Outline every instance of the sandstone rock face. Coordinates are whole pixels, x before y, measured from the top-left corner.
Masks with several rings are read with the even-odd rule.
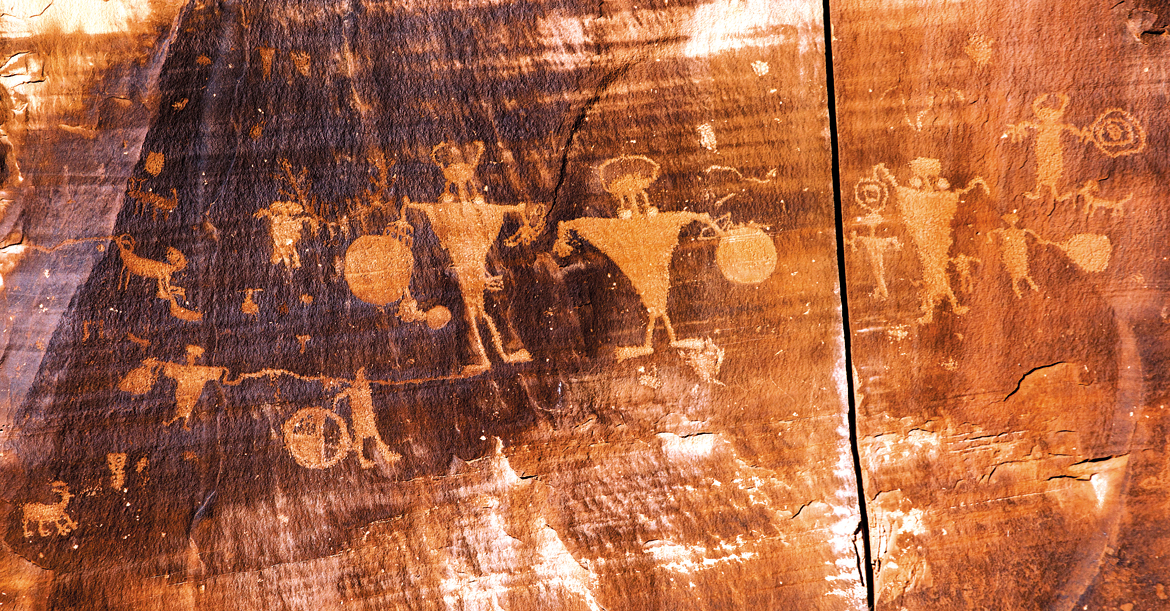
[[[1165,492],[1169,484],[1161,357],[1166,340],[1164,219],[1155,178],[1164,175],[1165,38],[1159,4],[1030,3],[1008,7],[845,0],[735,3],[258,2],[77,1],[5,12],[0,187],[0,292],[3,314],[0,602],[27,609],[403,609],[476,610],[1158,608],[1166,605]]]

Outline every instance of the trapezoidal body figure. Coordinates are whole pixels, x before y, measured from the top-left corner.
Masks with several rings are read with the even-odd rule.
[[[498,205],[487,203],[474,186],[474,166],[482,150],[482,142],[462,147],[473,151],[466,156],[460,155],[457,162],[450,161],[452,152],[462,150],[453,145],[443,144],[435,147],[432,157],[443,170],[448,183],[443,194],[436,203],[404,202],[403,209],[413,209],[426,214],[441,245],[451,258],[453,271],[465,302],[465,317],[476,362],[463,368],[466,375],[490,370],[491,365],[478,325],[481,320],[488,328],[492,345],[505,363],[531,362],[531,354],[522,347],[512,352],[506,351],[497,324],[485,310],[485,295],[487,291],[497,292],[503,290],[503,277],[488,274],[486,266],[487,255],[499,238],[505,220],[510,214],[520,217],[522,225],[515,235],[505,240],[505,245],[529,244],[542,230],[545,206],[536,204],[533,213],[529,213],[530,204]],[[452,185],[456,188],[457,197],[449,192]],[[446,156],[438,156],[438,151],[444,151]]]
[[[952,263],[950,251],[953,244],[952,227],[961,197],[979,186],[989,193],[985,180],[977,176],[963,189],[950,189],[950,182],[941,177],[941,164],[938,159],[917,158],[909,163],[913,175],[908,186],[899,185],[893,174],[882,163],[874,167],[872,181],[889,184],[893,189],[896,204],[918,253],[922,269],[921,307],[922,315],[917,321],[921,324],[932,323],[936,306],[948,302],[955,314],[966,314],[968,307],[960,305],[951,285],[948,270]]]
[[[618,199],[618,218],[584,217],[560,222],[553,252],[562,258],[571,254],[573,234],[590,243],[609,257],[629,279],[647,312],[649,319],[642,345],[617,347],[616,359],[624,360],[654,353],[653,337],[656,326],[661,320],[671,346],[686,351],[702,351],[708,348],[702,338],[682,339],[677,337],[667,309],[670,286],[670,267],[682,228],[697,221],[721,238],[715,259],[727,280],[742,284],[756,284],[770,276],[777,262],[777,254],[771,238],[758,228],[750,225],[723,230],[708,214],[685,211],[661,212],[645,198],[644,173],[615,178],[609,184],[638,185],[637,198],[624,190],[607,190]]]

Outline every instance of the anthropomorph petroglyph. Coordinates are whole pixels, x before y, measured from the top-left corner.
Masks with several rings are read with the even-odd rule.
[[[616,357],[620,360],[653,354],[653,333],[659,321],[663,324],[671,346],[685,351],[712,352],[702,339],[679,339],[676,335],[667,308],[670,285],[670,264],[682,230],[687,225],[698,222],[721,239],[715,258],[725,277],[734,282],[748,284],[761,282],[770,276],[777,262],[777,253],[770,237],[757,227],[748,225],[724,230],[708,214],[684,211],[660,212],[645,199],[641,208],[637,208],[637,198],[628,198],[626,189],[611,193],[620,200],[619,218],[581,218],[560,222],[553,249],[556,256],[565,257],[571,254],[573,234],[587,241],[607,255],[629,279],[647,312],[649,317],[643,345],[617,347]],[[636,174],[626,182],[636,185],[646,175]]]
[[[116,490],[123,488],[125,481],[125,468],[127,457],[127,453],[109,453],[107,456],[107,464],[111,473],[109,487]]]
[[[1112,244],[1106,236],[1095,234],[1076,234],[1062,242],[1055,242],[1044,239],[1032,230],[1018,227],[1019,217],[1015,212],[1003,215],[1002,219],[1007,226],[995,229],[988,234],[989,239],[999,238],[1002,264],[1010,279],[1013,292],[1017,298],[1022,298],[1021,284],[1039,293],[1040,288],[1030,275],[1029,252],[1027,237],[1031,235],[1039,244],[1057,247],[1077,266],[1086,271],[1094,273],[1104,271],[1108,266],[1112,251]]]
[[[1030,275],[1027,236],[1031,235],[1038,240],[1044,242],[1033,230],[1016,227],[1019,220],[1018,214],[1010,213],[1001,217],[1008,226],[994,229],[989,237],[998,237],[1000,242],[1001,261],[1010,278],[1013,292],[1018,299],[1023,295],[1020,286],[1022,282],[1033,291],[1040,291],[1039,287]]]
[[[58,502],[51,504],[36,502],[28,503],[22,506],[23,517],[22,521],[23,533],[26,538],[31,538],[34,532],[29,527],[31,523],[36,522],[36,532],[42,537],[47,537],[53,534],[49,529],[50,526],[54,527],[57,535],[64,536],[76,529],[77,525],[66,512],[66,508],[73,496],[70,492],[69,485],[61,481],[55,481],[50,484],[52,491],[60,497]]]
[[[135,241],[130,235],[121,235],[114,239],[114,243],[118,247],[124,268],[123,274],[118,289],[127,289],[130,274],[155,280],[157,284],[156,297],[168,301],[171,314],[177,318],[188,321],[198,321],[202,319],[202,314],[179,305],[178,299],[187,299],[184,288],[171,285],[172,276],[187,267],[187,258],[175,248],[168,248],[166,252],[166,262],[141,257],[135,254]]]
[[[476,177],[476,169],[484,150],[484,144],[481,140],[460,146],[450,143],[442,143],[433,147],[431,154],[433,162],[440,167],[446,181],[443,194],[439,201],[445,203],[455,201],[456,195],[460,201],[483,201],[483,196]],[[453,186],[456,194],[450,193]]]
[[[852,231],[850,237],[846,242],[856,252],[859,243],[864,250],[877,286],[871,296],[881,300],[887,299],[889,294],[885,276],[885,252],[893,250],[900,250],[903,245],[896,237],[877,237],[876,232],[877,227],[888,222],[881,213],[888,199],[888,186],[883,182],[870,178],[863,178],[855,187],[855,200],[859,205],[867,210],[867,214],[857,219],[857,223],[868,230],[865,235],[859,235],[857,231]]]
[[[257,316],[259,313],[259,307],[254,298],[255,293],[262,292],[264,289],[256,288],[245,289],[245,297],[243,302],[241,305],[241,311],[246,314],[252,316]]]
[[[370,468],[376,465],[375,458],[367,456],[365,449],[365,440],[372,440],[374,451],[388,463],[395,463],[401,459],[401,455],[391,450],[383,441],[378,432],[374,415],[372,394],[369,380],[365,376],[365,367],[357,370],[356,379],[351,382],[349,388],[337,395],[333,401],[334,409],[343,400],[348,400],[351,414],[353,451],[357,454],[362,468]]]
[[[308,223],[315,233],[321,223],[314,217],[305,213],[304,208],[296,202],[284,201],[275,201],[267,208],[258,211],[254,214],[255,218],[268,218],[272,246],[271,265],[284,264],[288,270],[301,268],[301,260],[296,248],[302,237],[304,224]]]
[[[502,276],[489,276],[486,267],[487,254],[498,239],[506,217],[512,215],[519,217],[523,226],[515,234],[504,241],[506,245],[529,244],[543,229],[545,204],[498,205],[487,203],[474,188],[474,167],[463,167],[446,160],[444,165],[435,159],[444,170],[448,183],[444,194],[437,203],[420,203],[404,200],[403,210],[413,209],[426,214],[438,239],[451,258],[453,271],[465,302],[465,317],[477,361],[466,366],[464,373],[486,372],[491,366],[478,326],[480,320],[486,324],[494,347],[503,361],[509,363],[531,361],[530,353],[522,347],[511,353],[506,350],[496,323],[485,310],[485,292],[503,290]],[[432,323],[429,310],[427,324],[442,326],[446,321],[437,315]],[[449,191],[453,183],[459,198],[453,197]],[[448,145],[443,151],[462,150]],[[480,146],[471,146],[473,150],[478,151]],[[471,157],[478,161],[478,152]],[[468,166],[469,162],[458,162]]]
[[[1083,129],[1062,120],[1069,103],[1069,97],[1061,93],[1051,93],[1040,96],[1033,101],[1032,108],[1037,120],[1008,125],[1008,134],[1014,143],[1025,139],[1029,129],[1035,131],[1036,183],[1035,189],[1023,195],[1031,199],[1042,199],[1046,188],[1057,202],[1066,201],[1076,195],[1073,191],[1061,193],[1065,164],[1065,134],[1093,143],[1100,151],[1111,157],[1117,157],[1139,153],[1146,148],[1145,130],[1131,114],[1119,109],[1109,109],[1099,116],[1093,124]]]
[[[144,394],[153,388],[160,373],[176,382],[175,395],[176,406],[174,416],[165,422],[163,426],[168,426],[181,419],[184,421],[184,428],[190,429],[189,420],[199,399],[203,393],[205,385],[209,382],[221,382],[229,371],[225,368],[197,365],[196,361],[201,357],[204,351],[202,347],[189,344],[186,348],[186,363],[164,362],[154,358],[146,358],[141,365],[128,373],[119,383],[117,389],[134,394]]]
[[[917,320],[921,324],[931,324],[937,306],[944,301],[950,304],[954,314],[965,314],[968,307],[960,305],[950,283],[947,270],[952,262],[950,252],[953,242],[951,226],[957,213],[960,198],[978,186],[989,193],[985,180],[977,176],[963,189],[950,189],[950,182],[941,177],[941,164],[938,159],[917,158],[909,163],[913,175],[908,186],[899,185],[894,176],[882,163],[874,167],[872,180],[892,185],[896,204],[917,251],[922,268],[923,284],[921,291],[922,316]]]

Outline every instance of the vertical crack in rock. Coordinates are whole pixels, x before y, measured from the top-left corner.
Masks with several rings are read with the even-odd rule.
[[[833,63],[831,14],[829,1],[825,0],[822,7],[826,72],[826,93],[832,166],[831,174],[834,193],[836,257],[842,330],[842,357],[836,375],[843,401],[848,407],[845,425],[841,432],[848,446],[848,455],[844,451],[837,472],[843,483],[852,479],[855,484],[855,496],[851,500],[856,510],[856,523],[849,525],[849,534],[860,532],[864,556],[864,567],[859,576],[865,589],[866,604],[871,609],[875,607],[874,570],[859,440],[858,436],[856,383],[853,362],[845,259],[845,239],[841,190],[841,175]],[[841,488],[837,495],[846,496],[845,488]],[[847,515],[843,506],[842,513]]]

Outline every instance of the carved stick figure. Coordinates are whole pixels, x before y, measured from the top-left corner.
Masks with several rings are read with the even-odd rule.
[[[888,299],[889,293],[885,277],[884,256],[885,252],[892,250],[901,250],[903,244],[895,237],[877,237],[875,233],[876,227],[887,220],[878,212],[874,211],[859,220],[860,224],[868,228],[868,235],[860,235],[854,230],[847,242],[855,253],[859,242],[863,248],[870,264],[871,270],[877,284],[872,296],[880,300]]]
[[[918,253],[923,273],[923,286],[921,294],[921,308],[923,313],[918,322],[923,325],[932,322],[935,308],[943,301],[949,302],[955,314],[965,314],[970,308],[960,305],[951,287],[948,272],[951,247],[953,243],[951,226],[956,215],[960,197],[978,186],[989,192],[985,181],[980,177],[973,178],[965,188],[949,190],[949,181],[940,177],[941,165],[938,159],[917,158],[909,164],[914,175],[909,182],[909,187],[900,186],[892,174],[881,163],[873,169],[875,178],[894,187],[897,206]]]
[[[268,217],[273,250],[270,261],[274,265],[283,263],[287,269],[300,269],[301,262],[296,246],[302,238],[303,225],[308,222],[315,233],[321,222],[317,218],[304,213],[304,208],[296,202],[276,201],[269,207],[256,212],[254,218]]]
[[[1033,111],[1039,122],[1026,122],[1009,125],[1008,132],[1013,142],[1020,142],[1026,135],[1028,129],[1035,130],[1036,171],[1037,175],[1035,189],[1023,195],[1030,199],[1040,199],[1043,195],[1043,188],[1047,187],[1058,202],[1066,201],[1073,196],[1072,192],[1060,194],[1060,186],[1064,169],[1064,146],[1062,138],[1065,132],[1084,140],[1091,136],[1077,127],[1060,121],[1070,100],[1066,94],[1046,94],[1035,99],[1032,105]],[[1056,106],[1051,105],[1050,101],[1056,101]]]
[[[190,429],[189,420],[207,382],[221,381],[228,372],[227,368],[196,365],[195,361],[202,356],[204,348],[189,344],[186,348],[186,364],[180,364],[169,362],[163,363],[163,375],[176,381],[175,397],[176,401],[176,408],[174,416],[163,424],[167,426],[181,419],[184,421],[184,429]]]
[[[373,468],[377,462],[372,458],[367,458],[365,451],[365,439],[373,439],[374,449],[389,463],[394,463],[401,459],[401,455],[393,451],[383,442],[377,429],[373,408],[373,403],[370,383],[365,376],[365,367],[357,371],[356,378],[347,389],[336,396],[333,401],[334,409],[341,400],[347,399],[350,405],[353,435],[352,440],[354,450],[357,454],[362,468]]]
[[[997,235],[1000,237],[1001,257],[1002,262],[1011,279],[1012,289],[1017,298],[1022,298],[1022,292],[1019,285],[1022,281],[1035,292],[1040,289],[1030,275],[1028,255],[1027,236],[1031,235],[1042,243],[1047,243],[1034,232],[1028,229],[1021,229],[1016,226],[1019,219],[1018,215],[1009,212],[1001,217],[1008,224],[1008,228],[997,228],[991,232],[989,237]]]

